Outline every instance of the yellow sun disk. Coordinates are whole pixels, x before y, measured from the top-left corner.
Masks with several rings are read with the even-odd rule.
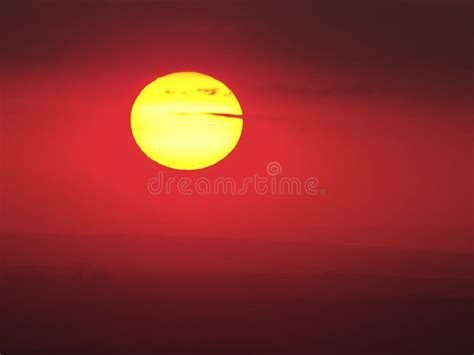
[[[137,143],[147,156],[158,163],[175,169],[188,170],[200,169],[214,164],[221,160],[233,150],[239,141],[243,124],[241,107],[234,95],[224,84],[211,77],[197,73],[175,73],[157,79],[145,88],[137,98],[132,109],[131,119],[132,133]]]
[[[236,145],[240,137],[242,126],[242,119],[202,114],[185,117],[174,114],[169,114],[158,119],[145,119],[134,125],[133,131],[143,132],[139,135],[135,134],[138,144],[149,157],[163,165],[177,169],[188,170],[198,169],[215,164],[227,155]]]

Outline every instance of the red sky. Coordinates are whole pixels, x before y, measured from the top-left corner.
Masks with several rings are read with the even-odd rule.
[[[21,3],[3,12],[1,75],[2,79],[2,205],[1,232],[108,235],[116,233],[196,237],[207,236],[272,239],[302,239],[328,243],[394,246],[422,249],[463,250],[471,248],[472,220],[472,62],[470,6],[466,3],[420,1],[366,2],[349,5],[238,2],[85,2]],[[129,116],[132,103],[142,88],[155,78],[172,72],[190,70],[209,74],[226,83],[238,97],[244,110],[244,131],[239,145],[224,161],[208,169],[191,172],[172,171],[144,157],[131,136]],[[237,179],[265,173],[266,164],[276,160],[283,166],[283,176],[316,177],[327,191],[326,196],[262,196],[252,193],[241,196],[153,195],[146,191],[147,181],[162,171],[166,177],[233,177]]]

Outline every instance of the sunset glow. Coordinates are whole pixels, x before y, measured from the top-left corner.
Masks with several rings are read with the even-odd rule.
[[[67,1],[7,0],[2,2],[0,162],[0,355],[48,354],[53,355],[437,355],[474,354],[472,298],[474,291],[473,79],[472,0],[367,0],[361,1],[295,0],[230,1],[148,0]]]

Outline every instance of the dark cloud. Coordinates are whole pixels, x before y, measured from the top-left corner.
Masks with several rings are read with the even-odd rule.
[[[420,80],[416,78],[412,78],[400,77],[399,79],[361,82],[351,82],[334,85],[322,86],[312,85],[308,83],[304,85],[283,85],[285,84],[256,87],[253,89],[258,92],[289,97],[319,98],[330,97],[375,97],[405,95],[423,96],[454,97],[458,100],[470,99],[472,97],[474,86],[469,76],[461,80],[456,80],[450,81],[433,79],[429,81]]]
[[[386,88],[383,88],[379,86],[370,84],[361,84],[356,84],[344,86],[338,86],[322,88],[315,88],[300,86],[266,86],[261,88],[262,91],[274,94],[289,96],[308,97],[313,97],[311,96],[319,97],[342,96],[362,96],[375,95],[382,92],[393,91],[396,89],[384,87]]]
[[[131,72],[130,68],[140,67],[158,71],[186,67],[195,63],[206,70],[222,64],[236,69],[239,74],[256,64],[260,67],[278,66],[316,76],[321,70],[367,77],[368,82],[328,85],[319,88],[311,83],[293,87],[274,87],[273,91],[313,96],[346,96],[375,95],[419,89],[459,94],[470,93],[473,69],[472,24],[472,3],[467,1],[407,0],[345,2],[311,1],[234,1],[230,2],[208,1],[199,2],[173,1],[124,1],[41,2],[33,1],[10,2],[3,11],[1,21],[2,53],[1,62],[4,72],[32,70],[40,72],[55,71],[62,66],[77,68],[88,66],[100,72],[107,70]]]
[[[204,95],[213,96],[217,95],[221,92],[219,88],[197,88],[199,89],[179,90],[181,91],[170,90],[168,89],[163,92],[166,94],[172,95],[178,93],[184,95],[196,94],[196,93]],[[226,96],[233,94],[230,91],[228,91],[223,94]]]
[[[197,91],[202,94],[209,95],[209,96],[213,96],[217,94],[218,94],[219,90],[218,88],[199,88]]]

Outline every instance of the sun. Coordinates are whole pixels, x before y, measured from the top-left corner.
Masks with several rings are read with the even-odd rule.
[[[226,157],[236,146],[241,136],[243,125],[243,115],[241,107],[233,92],[224,84],[210,76],[195,72],[179,72],[160,77],[153,81],[142,90],[134,102],[131,112],[131,128],[135,141],[144,153],[155,162],[173,169],[186,170],[193,170],[205,168],[214,165]]]

